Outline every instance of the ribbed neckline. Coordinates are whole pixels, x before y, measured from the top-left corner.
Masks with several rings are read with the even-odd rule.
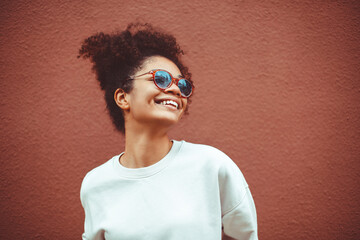
[[[127,168],[120,164],[119,159],[120,157],[124,152],[120,154],[113,157],[112,160],[115,171],[123,177],[125,178],[134,179],[144,178],[149,177],[156,174],[165,168],[169,163],[169,162],[173,160],[179,151],[184,141],[178,141],[172,140],[173,144],[170,150],[166,156],[156,163],[147,167],[139,168]]]

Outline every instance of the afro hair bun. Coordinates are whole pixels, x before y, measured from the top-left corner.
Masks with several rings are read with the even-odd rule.
[[[125,30],[110,34],[106,34],[102,32],[92,35],[84,40],[79,51],[78,58],[89,59],[93,65],[92,70],[96,73],[96,77],[100,84],[101,89],[105,91],[105,98],[107,106],[113,121],[118,130],[124,132],[124,120],[122,111],[115,103],[113,96],[116,89],[121,88],[126,92],[132,91],[132,81],[130,77],[141,65],[147,57],[158,55],[165,57],[174,62],[185,77],[191,81],[191,75],[181,61],[181,56],[185,54],[178,44],[175,37],[160,30],[154,28],[151,24],[145,23],[130,23]]]

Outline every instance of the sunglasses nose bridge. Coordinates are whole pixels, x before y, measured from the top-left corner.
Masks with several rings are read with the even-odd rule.
[[[172,83],[174,83],[177,87],[180,79],[178,78],[176,78],[172,77]]]
[[[181,92],[179,87],[178,86],[179,79],[173,78],[172,77],[172,81],[170,85],[165,89],[163,90],[166,92],[170,92],[176,95],[181,96]]]

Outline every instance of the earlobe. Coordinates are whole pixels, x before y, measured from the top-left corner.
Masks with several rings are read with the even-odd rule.
[[[117,105],[123,110],[127,110],[129,109],[129,105],[128,101],[126,97],[127,94],[126,93],[123,89],[119,88],[115,91],[114,95],[114,99]]]

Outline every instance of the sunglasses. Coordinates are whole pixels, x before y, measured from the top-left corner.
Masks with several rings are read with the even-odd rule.
[[[138,77],[148,74],[152,74],[152,79],[157,87],[162,90],[164,90],[168,88],[174,83],[177,85],[180,90],[182,98],[183,97],[190,97],[192,93],[194,88],[191,82],[183,78],[175,78],[168,72],[164,70],[158,69],[154,70],[152,70],[146,73],[130,78],[133,80]]]

